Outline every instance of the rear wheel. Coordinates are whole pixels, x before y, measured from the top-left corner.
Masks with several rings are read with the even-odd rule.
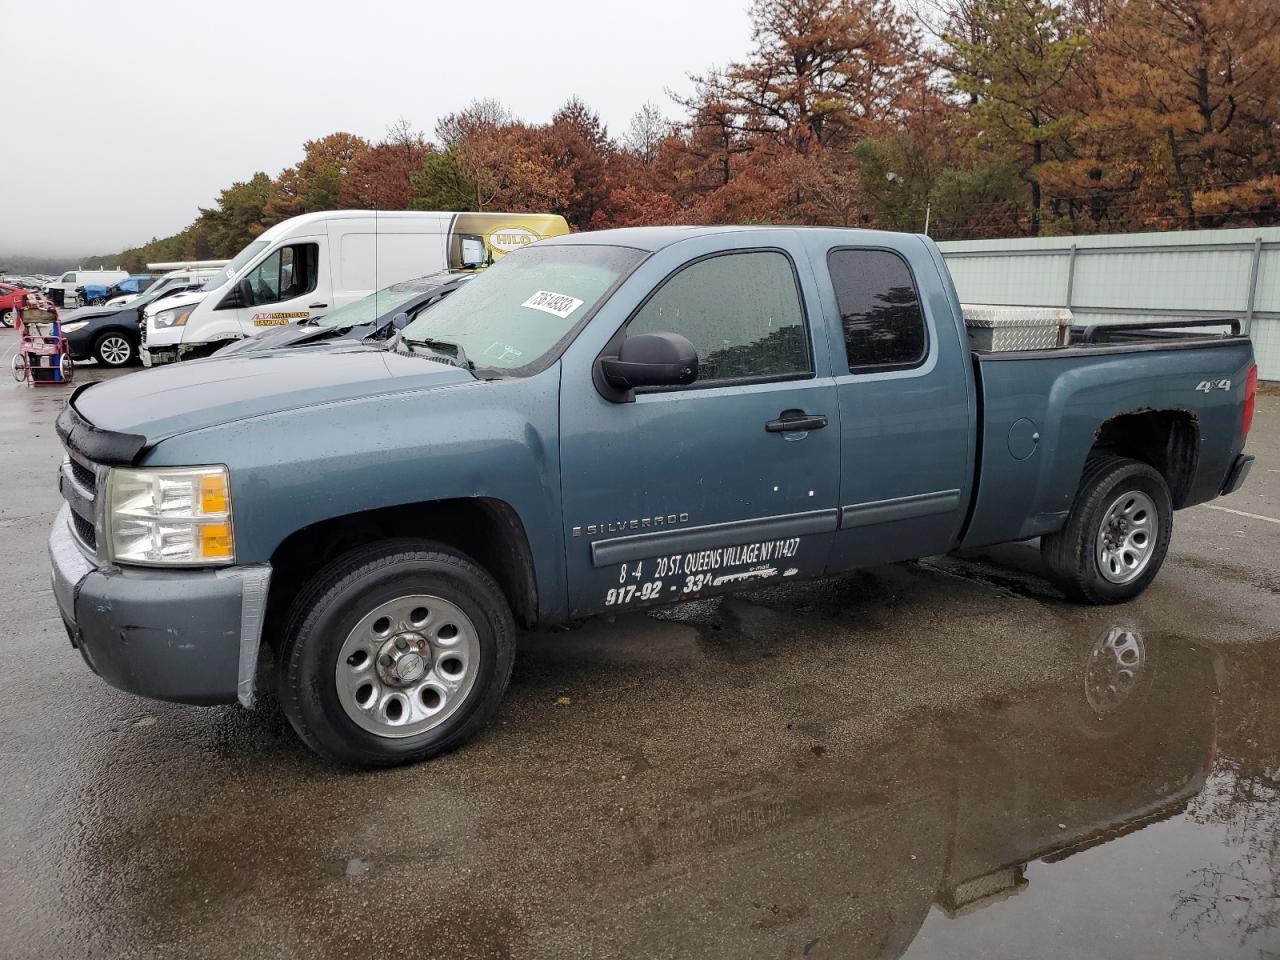
[[[426,759],[457,747],[483,728],[499,709],[513,666],[516,632],[509,606],[496,581],[470,559],[437,543],[402,539],[351,551],[322,570],[295,601],[280,658],[280,698],[285,714],[304,741],[319,753],[355,766],[384,766]]]
[[[1095,604],[1121,603],[1140,594],[1156,576],[1166,555],[1172,530],[1172,499],[1163,476],[1145,463],[1122,457],[1110,456],[1089,461],[1066,526],[1060,532],[1042,538],[1041,551],[1052,578],[1069,596]]]
[[[95,343],[94,350],[94,357],[102,364],[109,367],[121,367],[131,362],[136,356],[136,351],[130,339],[124,334],[118,331],[107,331],[100,336]]]

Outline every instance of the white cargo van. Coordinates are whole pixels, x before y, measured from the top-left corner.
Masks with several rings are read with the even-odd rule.
[[[66,271],[55,280],[51,281],[44,286],[43,292],[58,304],[70,307],[76,306],[75,291],[78,286],[93,285],[109,286],[128,277],[129,273],[123,270],[91,270],[78,269]]]
[[[481,269],[505,254],[540,239],[569,233],[564,217],[545,214],[390,211],[380,212],[355,210],[308,213],[277,224],[250,243],[196,294],[171,298],[144,313],[141,358],[146,365],[207,356],[228,342],[284,325],[315,318],[390,284],[446,269]]]

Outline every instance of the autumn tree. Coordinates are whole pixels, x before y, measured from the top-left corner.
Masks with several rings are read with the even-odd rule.
[[[275,223],[302,213],[337,208],[346,178],[371,146],[367,140],[349,133],[339,132],[304,143],[304,157],[298,164],[283,171],[276,180],[264,214],[268,223]]]
[[[590,229],[604,210],[610,190],[609,169],[616,151],[598,114],[577,97],[572,97],[557,110],[548,126],[539,131],[535,138],[542,153],[551,162],[551,170],[567,187],[564,207],[558,210],[575,229]]]
[[[664,114],[658,105],[650,101],[646,103],[631,117],[627,131],[623,137],[623,148],[642,163],[648,165],[653,163],[663,142],[673,134],[674,125]]]
[[[1050,157],[1050,144],[1069,136],[1077,117],[1075,106],[1065,99],[1064,92],[1072,66],[1087,42],[1062,7],[1046,0],[971,0],[961,8],[966,16],[961,28],[944,35],[954,55],[950,62],[955,89],[970,96],[969,116],[978,145],[1013,157],[1030,189],[1030,233],[1038,234],[1042,223],[1042,166]]]
[[[1095,126],[1096,136],[1117,138],[1128,147],[1128,161],[1136,176],[1131,205],[1143,205],[1156,226],[1170,197],[1177,224],[1188,227],[1213,226],[1229,222],[1274,222],[1280,215],[1280,154],[1277,133],[1280,122],[1280,4],[1247,0],[1131,0],[1118,8],[1111,28],[1101,35],[1098,74],[1103,100]]]
[[[922,72],[916,53],[917,38],[909,18],[899,13],[891,0],[753,0],[750,10],[754,48],[749,59],[694,79],[699,90],[691,107],[717,102],[738,116],[742,133],[769,137],[802,154],[813,145],[828,147],[860,138],[901,117],[901,99]]]
[[[413,175],[421,171],[428,157],[434,150],[423,133],[402,119],[392,126],[383,140],[355,157],[348,174],[343,180],[338,202],[340,207],[391,210],[406,209],[414,192]]]

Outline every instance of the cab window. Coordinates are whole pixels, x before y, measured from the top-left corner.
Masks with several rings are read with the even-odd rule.
[[[910,268],[900,256],[887,250],[853,249],[832,249],[828,256],[828,266],[838,305],[849,370],[854,373],[910,368],[921,364],[927,355],[928,339],[924,317]]]
[[[690,263],[667,279],[633,317],[628,326],[628,335],[665,332],[681,334],[690,340],[698,353],[699,369],[694,387],[744,381],[779,379],[809,375],[812,371],[800,292],[790,258],[777,250],[757,250],[717,255]]]
[[[281,302],[305,295],[315,289],[317,282],[318,245],[313,243],[304,243],[281,247],[270,254],[246,276],[252,296],[252,306]]]
[[[76,282],[76,272],[66,272],[60,279],[59,283],[72,283]]]

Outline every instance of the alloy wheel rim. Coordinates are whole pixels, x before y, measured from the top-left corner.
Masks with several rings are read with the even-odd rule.
[[[1104,514],[1096,539],[1096,560],[1099,571],[1105,580],[1117,584],[1127,584],[1138,578],[1147,568],[1154,553],[1158,535],[1156,523],[1157,511],[1154,502],[1147,494],[1137,491],[1129,491],[1116,498]]]
[[[335,686],[345,714],[363,730],[382,737],[401,738],[416,735],[437,727],[458,711],[473,690],[481,659],[478,633],[470,618],[454,603],[433,595],[407,595],[380,604],[359,619],[340,648],[335,666]]]
[[[128,342],[122,337],[112,336],[103,341],[100,351],[103,360],[109,364],[116,365],[122,364],[128,360],[131,351]]]

